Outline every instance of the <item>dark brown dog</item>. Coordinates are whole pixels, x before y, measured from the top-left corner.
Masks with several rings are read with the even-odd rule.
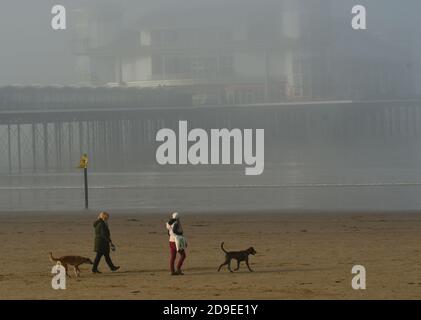
[[[253,272],[249,265],[249,254],[254,255],[257,253],[253,247],[248,248],[247,250],[241,251],[235,251],[227,252],[224,248],[224,242],[221,243],[221,248],[226,254],[224,263],[223,263],[219,266],[218,271],[219,272],[224,265],[227,265],[230,272],[233,272],[230,265],[232,259],[237,260],[237,267],[235,271],[239,270],[240,264],[240,262],[245,261],[246,264],[250,272]]]
[[[52,254],[52,252],[50,252],[50,261],[55,262],[59,261],[66,271],[66,274],[70,277],[68,273],[68,265],[69,265],[73,266],[74,270],[76,276],[79,277],[80,272],[79,267],[82,264],[93,264],[92,260],[91,259],[79,256],[63,256],[59,258],[54,258]]]

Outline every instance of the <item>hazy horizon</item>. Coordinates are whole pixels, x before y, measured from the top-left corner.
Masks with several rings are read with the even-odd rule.
[[[68,29],[63,31],[53,31],[50,26],[52,16],[50,12],[53,5],[58,2],[50,0],[3,0],[0,5],[0,86],[17,84],[24,85],[50,85],[54,84],[67,85],[78,84],[78,78],[75,69],[76,57],[71,52],[72,27],[73,21],[68,17]],[[412,45],[412,54],[418,59],[417,74],[420,80],[421,40],[418,36],[420,29],[416,31],[418,14],[421,10],[421,5],[419,1],[411,0],[400,3],[391,0],[363,1],[344,0],[332,2],[332,15],[348,27],[352,18],[351,9],[353,5],[362,4],[367,6],[368,14],[368,28],[367,32],[377,37],[381,37],[395,33],[396,46],[405,37],[411,37]],[[266,5],[276,5],[282,1],[273,0],[259,1],[258,5],[253,1],[236,0],[224,1],[204,0],[200,1],[184,0],[171,1],[167,0],[140,1],[128,0],[121,1],[113,0],[102,1],[94,0],[64,0],[59,3],[65,6],[69,14],[76,9],[82,9],[90,7],[99,9],[109,4],[121,9],[124,16],[124,28],[131,29],[138,18],[146,15],[150,12],[156,12],[164,9],[170,12],[174,9],[178,12],[194,7],[209,7],[216,8],[225,14],[235,14],[237,5],[241,3],[243,8],[250,4],[263,9]],[[307,4],[309,0],[300,0],[299,3]],[[324,3],[329,0],[320,0]]]

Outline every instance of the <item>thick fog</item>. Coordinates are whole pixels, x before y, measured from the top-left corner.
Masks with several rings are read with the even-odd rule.
[[[265,8],[282,10],[282,4],[288,1],[276,0],[270,1],[230,0],[175,0],[138,0],[65,0],[59,1],[39,0],[35,1],[27,0],[2,0],[0,4],[0,38],[1,42],[0,59],[0,85],[19,84],[29,85],[34,84],[77,84],[79,80],[74,68],[75,58],[71,51],[73,31],[72,11],[90,9],[100,12],[106,7],[115,12],[120,10],[124,18],[120,29],[132,29],[141,18],[147,16],[149,12],[154,12],[162,10],[170,13],[175,12],[177,21],[183,20],[183,10],[187,19],[191,19],[192,8],[201,8],[198,13],[212,15],[212,20],[218,22],[219,14],[231,16],[234,23],[238,12],[249,6],[256,15],[262,14]],[[420,27],[418,23],[421,9],[421,3],[416,0],[397,1],[391,0],[351,0],[329,1],[298,0],[293,2],[304,6],[311,10],[325,10],[321,7],[330,2],[331,15],[338,21],[338,25],[349,26],[351,19],[351,7],[360,4],[367,6],[368,16],[368,33],[379,38],[384,38],[397,45],[412,45],[412,53],[419,63],[421,59],[421,41],[419,35]],[[50,26],[52,16],[50,11],[54,4],[61,4],[65,6],[68,12],[68,30],[59,32],[53,31]],[[201,27],[199,18],[196,26]],[[275,13],[273,20],[279,18]],[[418,72],[420,67],[417,62]]]
[[[88,154],[91,208],[128,208],[148,211],[185,210],[189,211],[294,210],[419,210],[421,185],[421,28],[419,24],[420,0],[175,0],[1,0],[0,6],[0,211],[41,209],[62,210],[83,208],[83,190],[82,171],[77,167],[81,154]],[[180,121],[188,121],[188,130],[199,128],[210,135],[211,129],[264,129],[264,168],[255,176],[245,174],[251,158],[226,165],[196,165],[186,150],[186,165],[178,152],[172,165],[160,165],[158,132],[162,129],[179,133]],[[52,7],[58,4],[66,8],[66,30],[52,29]],[[352,7],[362,5],[366,10],[366,30],[354,30]],[[210,160],[215,150],[209,149],[209,159],[201,158],[202,163]],[[234,159],[235,151],[231,148],[229,155]]]

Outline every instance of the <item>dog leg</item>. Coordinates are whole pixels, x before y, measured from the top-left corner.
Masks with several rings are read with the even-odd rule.
[[[250,272],[252,272],[254,271],[250,268],[248,259],[246,259],[246,264]]]
[[[233,272],[231,268],[231,258],[228,263],[228,268],[231,273]]]
[[[67,264],[61,264],[64,266],[66,274],[69,278],[71,278],[70,274],[68,272],[68,268]]]
[[[228,264],[228,261],[227,260],[219,266],[218,271],[219,273],[220,271],[223,266]]]
[[[74,270],[75,270],[76,277],[80,277],[80,272],[81,274],[79,267],[79,265],[75,265],[77,266],[74,266]]]
[[[77,266],[75,266],[73,267],[75,275],[77,278],[78,276]]]
[[[235,271],[238,271],[240,267],[240,260],[237,260],[237,268],[233,270]]]

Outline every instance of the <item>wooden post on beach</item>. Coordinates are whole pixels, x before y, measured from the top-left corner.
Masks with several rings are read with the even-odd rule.
[[[81,157],[79,167],[80,168],[84,170],[84,181],[85,199],[85,209],[88,209],[89,205],[88,190],[88,159],[87,154],[85,154]]]

